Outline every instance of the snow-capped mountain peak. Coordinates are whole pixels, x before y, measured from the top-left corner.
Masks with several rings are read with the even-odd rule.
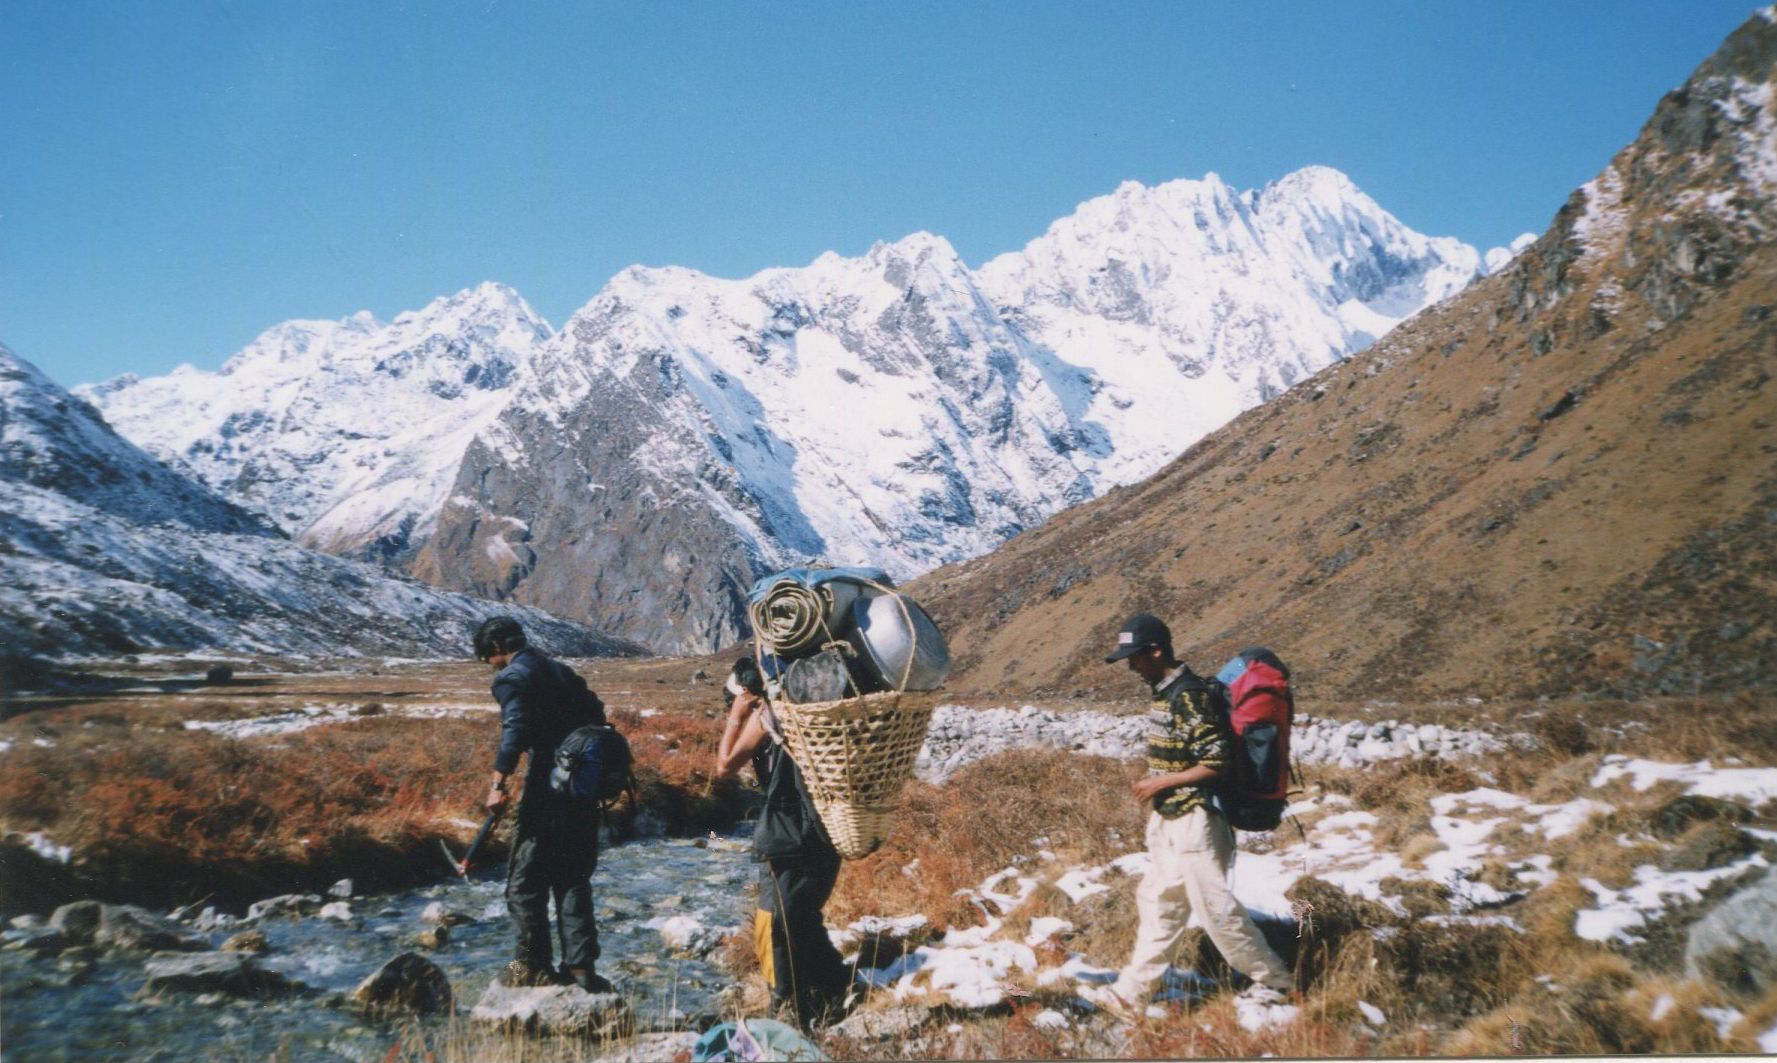
[[[592,616],[660,649],[706,649],[741,633],[734,595],[762,567],[811,559],[882,564],[899,578],[981,552],[1064,507],[1145,475],[1234,414],[1351,353],[1413,311],[1475,277],[1481,256],[1459,241],[1421,236],[1395,220],[1335,170],[1309,167],[1260,191],[1238,192],[1215,174],[1148,187],[1134,181],[1082,205],[1025,248],[971,271],[945,237],[922,231],[877,244],[857,258],[823,254],[807,267],[772,269],[735,281],[675,268],[626,269],[537,354],[533,372],[469,454],[421,566],[426,577],[481,594],[510,594],[543,607]],[[655,544],[677,544],[662,565]]]
[[[428,532],[469,439],[496,415],[512,385],[553,330],[512,288],[487,282],[383,322],[366,310],[339,320],[293,320],[267,330],[213,374],[183,366],[166,377],[144,381],[123,378],[80,390],[114,425],[152,451],[263,514],[307,543],[342,552],[388,557],[407,555]]]
[[[1062,508],[1141,477],[1235,414],[1357,350],[1410,314],[1468,283],[1483,267],[1473,247],[1412,232],[1333,169],[1309,166],[1260,190],[1238,191],[1216,174],[1150,186],[1132,181],[1083,204],[1028,245],[971,270],[944,236],[917,230],[852,257],[824,253],[808,265],[726,280],[676,266],[625,268],[555,334],[508,287],[484,284],[383,323],[363,314],[335,322],[292,321],[263,335],[215,375],[184,369],[158,381],[114,382],[88,391],[126,431],[263,509],[310,544],[407,562],[424,578],[486,596],[507,596],[603,623],[661,649],[703,650],[740,634],[738,595],[761,567],[809,559],[882,564],[899,578],[984,551]]]

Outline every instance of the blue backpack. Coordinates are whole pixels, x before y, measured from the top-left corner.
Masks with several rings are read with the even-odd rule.
[[[633,763],[629,742],[609,723],[596,723],[581,727],[569,733],[558,746],[549,782],[553,792],[572,799],[605,805],[614,802],[626,791],[631,793],[633,802]]]

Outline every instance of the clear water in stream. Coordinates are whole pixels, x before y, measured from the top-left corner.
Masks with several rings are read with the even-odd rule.
[[[0,1047],[7,1062],[35,1060],[381,1060],[398,1040],[401,1024],[373,1022],[344,1007],[328,1005],[329,994],[346,992],[401,951],[420,951],[447,972],[455,992],[457,1021],[462,1021],[512,953],[512,931],[505,917],[503,865],[471,877],[400,893],[353,898],[354,923],[272,916],[257,923],[272,947],[258,962],[312,989],[289,998],[199,1003],[196,995],[167,993],[158,1002],[137,998],[144,982],[144,954],[102,956],[90,976],[69,987],[54,955],[39,958],[21,951],[0,950]],[[752,913],[748,888],[757,873],[742,838],[724,837],[713,840],[643,839],[604,849],[594,881],[602,954],[598,970],[618,983],[641,1028],[681,1028],[712,1009],[714,996],[727,981],[713,958],[676,958],[648,920],[689,915],[712,927],[740,926]],[[433,952],[413,948],[423,909],[436,900],[477,921],[453,928],[448,946]],[[215,946],[245,924],[209,934]],[[441,1029],[452,1021],[440,1015],[423,1023]]]

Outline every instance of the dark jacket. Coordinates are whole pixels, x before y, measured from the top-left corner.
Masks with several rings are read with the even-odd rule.
[[[567,734],[585,724],[605,722],[604,705],[579,674],[535,649],[526,647],[495,675],[491,689],[501,708],[501,739],[494,763],[495,770],[509,774],[516,769],[520,755],[529,752],[525,789],[526,797],[546,792],[556,748]]]
[[[770,737],[753,757],[753,765],[766,798],[754,833],[753,855],[758,861],[804,857],[837,857],[837,852],[830,840],[808,793],[801,771],[782,744]]]

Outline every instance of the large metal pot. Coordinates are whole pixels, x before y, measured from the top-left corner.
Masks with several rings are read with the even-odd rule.
[[[890,593],[861,598],[852,604],[853,643],[888,690],[927,691],[937,689],[947,678],[951,665],[947,642],[935,623],[915,601],[902,594]]]

